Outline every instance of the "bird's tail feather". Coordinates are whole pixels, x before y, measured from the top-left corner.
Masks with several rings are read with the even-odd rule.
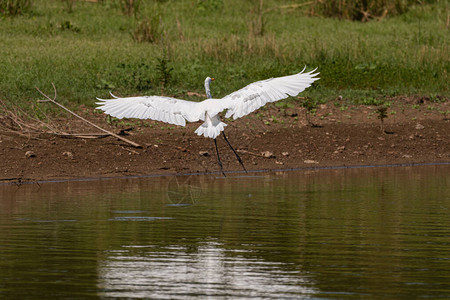
[[[219,120],[217,121],[219,122],[210,122],[210,120],[206,120],[201,126],[196,129],[195,133],[199,135],[200,136],[202,136],[214,139],[217,138],[227,125]]]

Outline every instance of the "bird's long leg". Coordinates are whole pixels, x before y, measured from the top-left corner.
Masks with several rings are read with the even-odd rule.
[[[226,176],[223,170],[223,166],[221,161],[219,153],[216,139],[214,139],[214,141],[217,157],[218,163],[220,167],[220,169],[222,173],[224,176],[225,178]]]
[[[222,133],[225,140],[231,149],[234,153],[237,159],[243,168],[246,173],[248,173],[240,157],[233,147],[232,146],[228,140],[226,136],[224,130]]]

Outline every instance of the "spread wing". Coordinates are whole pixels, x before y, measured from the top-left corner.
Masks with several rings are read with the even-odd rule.
[[[227,109],[226,118],[233,116],[233,119],[237,119],[250,113],[263,106],[269,102],[273,102],[287,98],[289,96],[295,96],[310,86],[315,81],[319,79],[319,78],[314,77],[320,73],[313,73],[316,69],[310,72],[303,73],[305,69],[303,69],[300,73],[288,76],[273,78],[252,83],[243,88],[228,95],[223,98],[222,99],[224,107]]]
[[[97,108],[114,117],[120,118],[127,118],[150,119],[164,122],[176,125],[185,126],[186,121],[193,122],[198,121],[202,115],[202,109],[198,102],[193,102],[169,97],[157,96],[128,97],[124,98],[116,97],[111,94],[115,99],[102,99],[96,98],[100,101],[95,103],[100,105]]]

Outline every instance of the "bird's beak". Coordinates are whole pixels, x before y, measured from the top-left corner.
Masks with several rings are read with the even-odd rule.
[[[214,79],[216,78],[211,78],[212,81],[216,80]]]

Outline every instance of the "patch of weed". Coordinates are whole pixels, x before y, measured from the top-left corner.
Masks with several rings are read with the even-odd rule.
[[[339,94],[345,101],[343,105],[360,104],[361,98],[368,105],[387,97],[403,95],[430,95],[430,102],[444,102],[449,98],[448,57],[449,34],[441,28],[447,19],[447,5],[441,1],[426,5],[411,6],[400,16],[389,16],[380,21],[364,24],[327,18],[311,17],[306,9],[280,13],[277,1],[263,1],[264,31],[262,36],[249,34],[248,15],[255,9],[254,2],[233,0],[157,1],[76,1],[76,8],[70,13],[65,2],[58,0],[36,0],[20,15],[11,20],[0,20],[0,40],[9,47],[0,47],[0,97],[25,107],[30,99],[36,99],[35,86],[44,87],[54,82],[63,103],[76,105],[80,103],[94,105],[96,97],[112,89],[118,89],[123,94],[160,93],[162,88],[165,94],[175,94],[182,90],[203,93],[203,82],[206,76],[216,77],[212,90],[214,97],[222,97],[255,81],[299,72],[306,64],[308,71],[317,66],[321,79],[303,92],[301,96],[317,99],[317,103],[333,102]],[[156,70],[161,56],[171,60],[164,72]],[[288,99],[280,103],[283,109],[299,103]],[[147,20],[155,25],[146,25],[138,30],[139,24]],[[140,5],[124,11],[124,5]]]

